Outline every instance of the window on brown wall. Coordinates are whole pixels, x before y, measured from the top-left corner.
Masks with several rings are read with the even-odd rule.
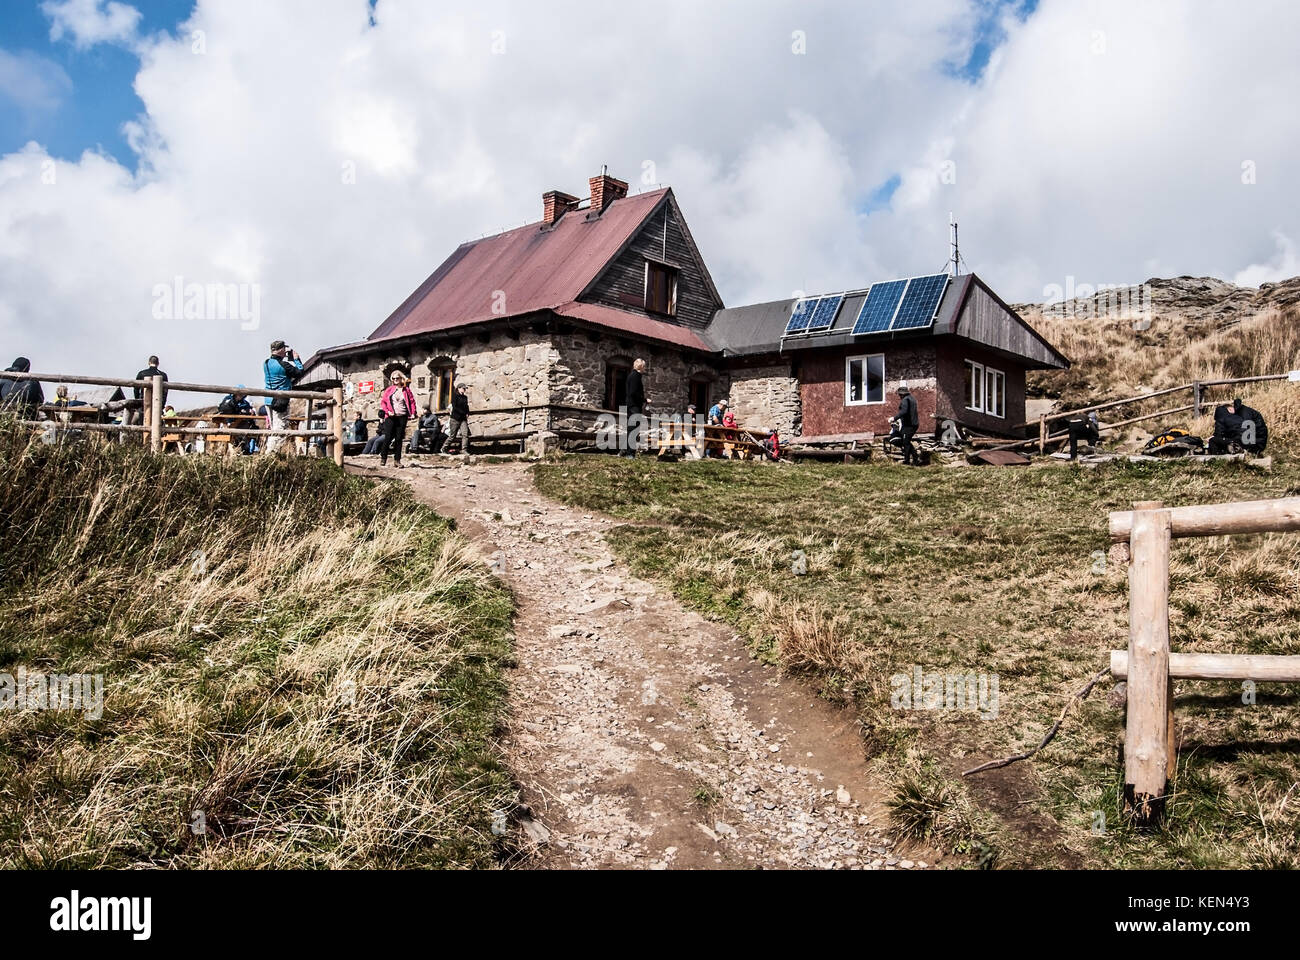
[[[627,376],[631,368],[630,363],[623,361],[610,361],[606,363],[605,409],[616,410],[626,405],[626,386]]]
[[[645,269],[645,307],[647,311],[667,315],[675,315],[677,291],[677,269],[647,259]]]

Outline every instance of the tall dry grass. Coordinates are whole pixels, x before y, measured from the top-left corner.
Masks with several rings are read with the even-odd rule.
[[[97,443],[43,444],[11,426],[0,425],[0,511],[7,521],[0,539],[0,671],[99,672],[106,683],[102,718],[64,711],[0,711],[0,865],[38,867],[299,867],[478,866],[494,863],[501,850],[491,828],[495,811],[512,809],[515,793],[492,736],[504,706],[510,601],[467,545],[441,520],[396,488],[345,477],[320,461],[261,458],[228,463],[200,458],[161,458]]]
[[[1059,398],[1060,407],[1075,407],[1199,381],[1272,375],[1300,368],[1300,309],[1293,307],[1282,310],[1270,309],[1221,329],[1189,324],[1179,316],[1155,316],[1148,331],[1134,330],[1131,321],[1096,319],[1087,322],[1051,317],[1034,317],[1031,322],[1072,360],[1072,370],[1030,374],[1030,391]],[[1212,406],[1239,395],[1264,415],[1277,449],[1300,449],[1300,384],[1281,381],[1207,389],[1207,414],[1199,419],[1185,413],[1129,427],[1121,439],[1139,443],[1162,426],[1180,426],[1205,437],[1213,433]],[[1122,419],[1190,402],[1190,393],[1159,398],[1144,404],[1124,408],[1112,419]]]

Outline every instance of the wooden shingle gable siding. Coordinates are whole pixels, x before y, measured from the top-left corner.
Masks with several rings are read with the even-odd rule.
[[[986,346],[1053,367],[1065,366],[1064,360],[1041,336],[985,289],[981,283],[973,282],[970,286],[953,331],[957,335]]]
[[[645,221],[623,249],[579,298],[584,302],[597,303],[701,329],[708,325],[716,311],[723,306],[679,211],[670,194]],[[648,261],[677,268],[676,310],[671,318],[646,310],[646,265]]]

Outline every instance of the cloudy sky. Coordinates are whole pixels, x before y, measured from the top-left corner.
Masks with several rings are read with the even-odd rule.
[[[282,336],[303,352],[365,337],[460,241],[539,219],[544,189],[580,194],[603,163],[635,189],[672,185],[725,301],[732,305],[942,270],[948,255],[948,214],[959,218],[964,260],[1008,300],[1039,300],[1050,285],[1138,282],[1150,276],[1211,275],[1253,284],[1300,273],[1300,192],[1294,184],[1300,137],[1293,101],[1300,88],[1300,6],[1286,1],[928,0],[809,2],[658,0],[654,3],[390,0],[5,0],[0,22],[0,353],[31,356],[36,371],[133,374],[152,351],[177,380],[254,381],[269,339]],[[166,295],[179,277],[183,284],[240,285],[244,317],[188,317]]]

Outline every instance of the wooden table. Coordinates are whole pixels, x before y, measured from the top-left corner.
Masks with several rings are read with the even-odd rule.
[[[170,442],[176,444],[177,452],[184,454],[184,432],[175,430],[178,425],[207,423],[214,427],[225,426],[236,428],[243,427],[251,429],[266,422],[266,417],[259,414],[226,414],[217,413],[207,416],[175,416],[163,418],[161,442],[164,452]],[[232,434],[206,434],[199,437],[204,440],[204,452],[221,452],[232,456],[235,448]],[[305,416],[284,417],[286,425],[291,429],[298,429],[297,424],[304,422]],[[170,427],[173,432],[167,432]],[[213,445],[210,451],[208,445]]]
[[[762,456],[765,447],[749,430],[737,428],[668,421],[660,424],[657,451],[660,456],[679,451],[695,458],[707,457],[710,451],[719,451],[727,459],[749,459]]]

